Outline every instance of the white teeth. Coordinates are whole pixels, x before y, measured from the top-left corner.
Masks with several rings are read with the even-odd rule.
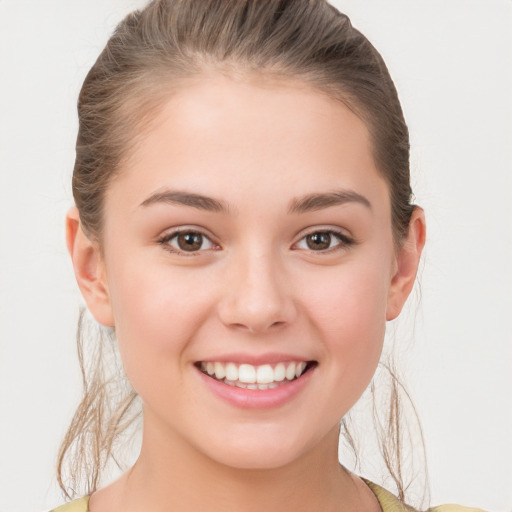
[[[256,370],[254,366],[247,364],[241,364],[239,368],[239,375],[238,380],[243,383],[252,384],[256,383]]]
[[[254,366],[250,364],[242,364],[215,362],[209,361],[200,363],[201,370],[216,379],[229,385],[251,389],[272,389],[276,387],[285,380],[291,381],[301,376],[304,372],[308,362],[302,361],[283,363],[277,363],[274,368],[269,364]]]
[[[282,363],[278,363],[274,369],[274,381],[279,382],[283,381],[285,379],[286,375],[286,369],[284,364]]]
[[[298,378],[303,372],[306,367],[306,363],[304,362],[302,362],[298,364],[296,368],[295,375]]]
[[[256,379],[258,384],[266,384],[270,383],[274,381],[274,372],[271,366],[267,364],[268,365],[263,365],[258,367],[256,373]]]
[[[216,362],[214,365],[215,371],[215,377],[219,380],[223,379],[226,375],[226,370],[224,365],[220,363]]]
[[[235,383],[231,383],[231,381],[229,384],[236,387],[247,389],[251,389],[253,390],[258,389],[258,385],[256,384],[252,384],[244,383],[240,381],[236,381]]]
[[[239,374],[238,369],[238,367],[233,363],[228,363],[226,366],[226,376],[225,376],[227,380],[236,381],[238,381]]]
[[[296,377],[295,372],[296,374],[296,367],[295,363],[291,363],[287,366],[285,375],[287,380],[292,380]]]

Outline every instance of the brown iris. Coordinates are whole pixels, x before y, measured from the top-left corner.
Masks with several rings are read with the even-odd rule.
[[[184,232],[177,235],[177,242],[180,249],[184,251],[196,251],[202,248],[203,240],[203,235],[199,233],[195,232]]]
[[[328,232],[317,232],[306,236],[306,243],[309,249],[316,250],[322,250],[326,249],[330,247],[332,235]]]

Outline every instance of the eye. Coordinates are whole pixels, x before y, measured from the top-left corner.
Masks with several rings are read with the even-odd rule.
[[[315,251],[326,251],[330,249],[334,249],[340,246],[347,246],[353,244],[352,240],[345,235],[334,231],[325,230],[323,231],[316,231],[308,234],[301,239],[299,241],[296,245],[297,249],[303,249]]]
[[[207,236],[200,232],[192,230],[183,230],[166,235],[158,242],[166,247],[173,252],[185,252],[192,253],[215,248],[215,245]]]

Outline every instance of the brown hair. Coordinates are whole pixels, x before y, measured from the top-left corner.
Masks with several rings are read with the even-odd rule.
[[[159,106],[173,91],[188,80],[211,72],[237,76],[251,75],[299,80],[343,102],[364,120],[370,131],[376,166],[388,183],[392,210],[392,224],[395,241],[398,245],[407,232],[413,210],[409,174],[409,136],[395,87],[382,58],[365,36],[351,26],[350,19],[323,0],[154,0],[144,8],[129,15],[120,23],[85,79],[78,101],[79,128],[73,177],[73,192],[83,228],[88,236],[101,242],[103,202],[105,191],[136,145],[138,137],[149,124]],[[114,397],[111,388],[122,373],[110,374],[97,338],[91,363],[85,363],[83,330],[79,325],[78,345],[85,393],[60,449],[58,461],[58,482],[67,496],[81,492],[76,488],[84,471],[88,494],[96,489],[103,468],[110,457],[115,458],[115,443],[137,416],[136,394],[129,386]],[[394,388],[388,400],[389,416],[383,425],[379,420],[380,446],[388,470],[396,484],[399,497],[404,500],[407,485],[404,481],[401,452],[400,403],[396,378],[391,371]],[[71,469],[68,484],[64,483],[64,469],[67,458]],[[345,438],[355,450],[353,436],[345,429]]]

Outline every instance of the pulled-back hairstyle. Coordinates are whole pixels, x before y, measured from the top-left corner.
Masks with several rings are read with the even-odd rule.
[[[101,244],[104,195],[109,185],[137,145],[138,138],[148,127],[158,110],[174,91],[186,85],[187,81],[218,72],[234,78],[257,77],[299,81],[344,103],[364,121],[369,129],[376,166],[388,185],[391,204],[393,233],[396,245],[400,244],[407,232],[413,210],[409,174],[409,136],[395,87],[381,56],[367,39],[351,25],[349,18],[323,0],[154,0],[143,9],[129,15],[120,23],[85,79],[78,101],[79,128],[73,177],[73,195],[80,214],[81,225],[87,235]],[[139,415],[140,404],[136,394],[126,382],[119,365],[105,355],[110,347],[116,361],[115,341],[94,336],[92,350],[83,349],[87,337],[79,325],[78,341],[80,364],[83,376],[84,395],[61,446],[58,459],[58,479],[63,492],[69,497],[83,492],[92,493],[98,485],[103,468],[110,457],[116,460],[116,442]],[[394,377],[392,390],[386,400],[387,419],[377,421],[381,453],[397,488],[399,498],[404,500],[407,483],[404,479],[401,446],[400,404],[397,381]],[[353,448],[355,444],[344,419],[342,423],[344,438]],[[86,489],[80,489],[81,481],[85,483]],[[90,363],[85,361],[90,351]]]

